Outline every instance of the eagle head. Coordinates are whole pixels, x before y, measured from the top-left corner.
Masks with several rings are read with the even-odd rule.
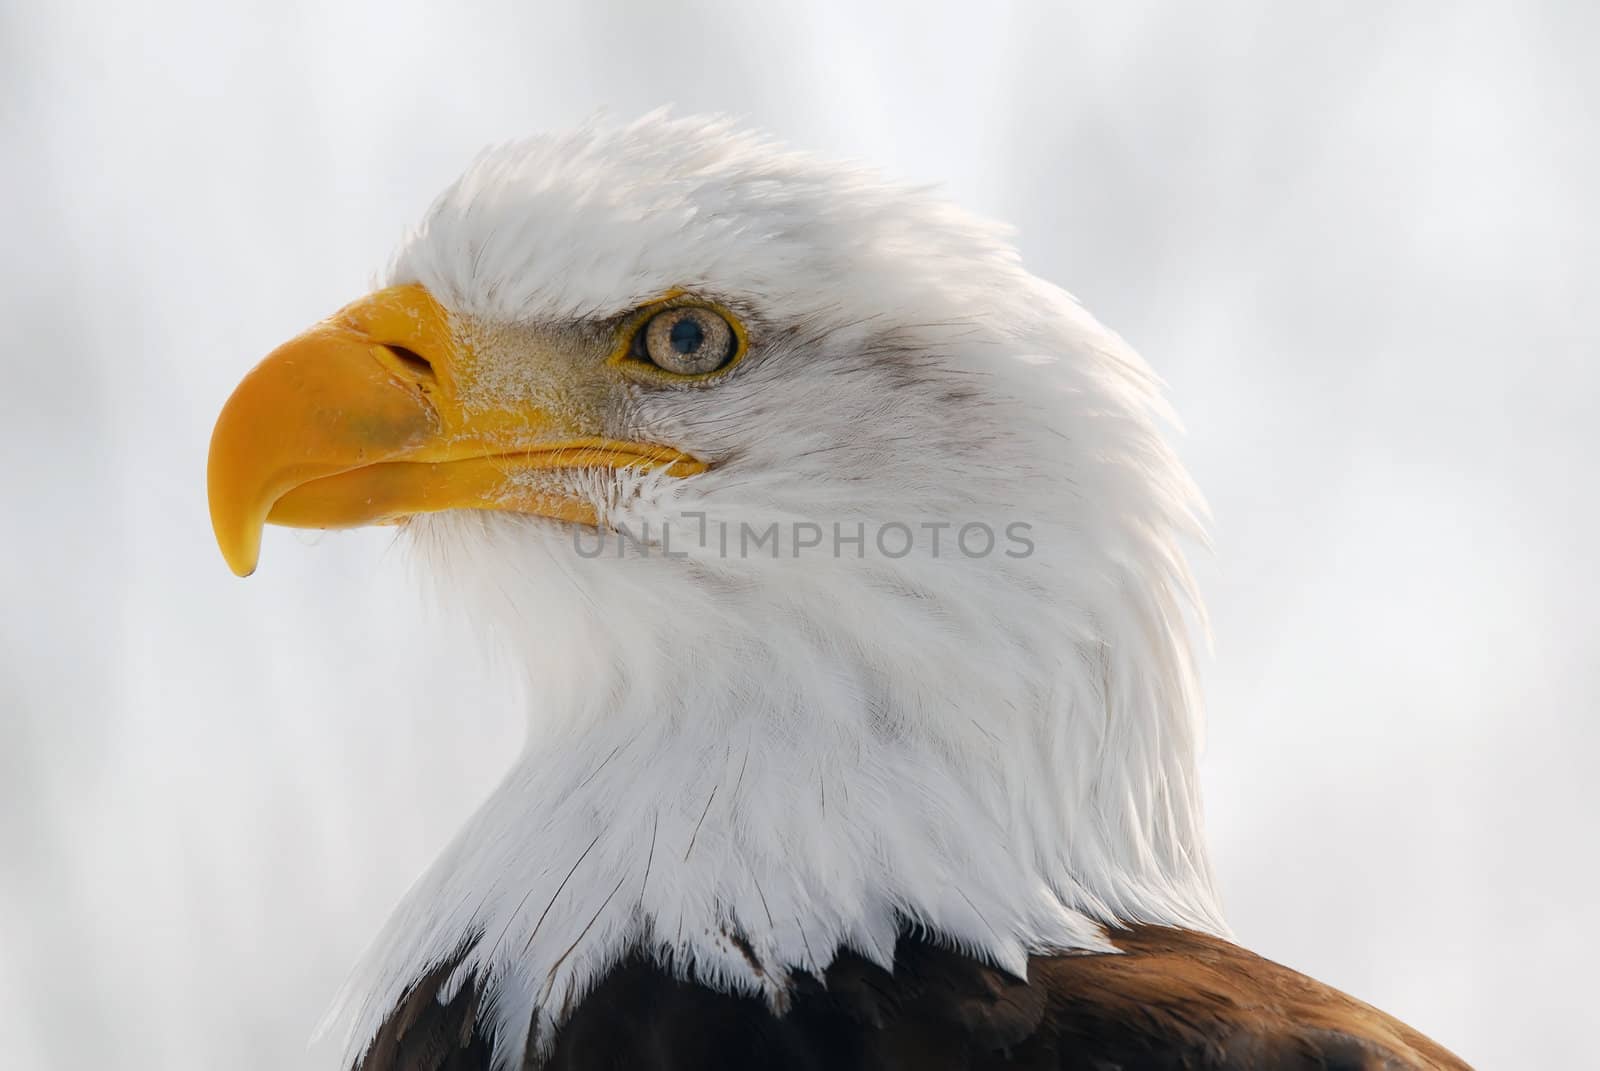
[[[1031,950],[1106,947],[1102,924],[1135,919],[1219,931],[1194,782],[1195,698],[1186,621],[1194,607],[1181,544],[1198,530],[1199,499],[1163,439],[1159,385],[1143,362],[1063,291],[1027,273],[1003,231],[922,190],[781,148],[720,121],[653,117],[508,144],[487,152],[441,195],[392,260],[386,284],[275,351],[240,383],[215,428],[208,476],[213,520],[224,557],[241,576],[255,569],[264,523],[325,528],[393,522],[421,557],[436,594],[468,611],[525,675],[530,733],[505,779],[388,924],[350,991],[352,1044],[358,1047],[420,972],[444,964],[486,986],[503,1051],[519,1052],[624,954],[645,955],[681,974],[783,1003],[796,972],[820,972],[845,947],[886,964],[909,926],[1020,973]]]

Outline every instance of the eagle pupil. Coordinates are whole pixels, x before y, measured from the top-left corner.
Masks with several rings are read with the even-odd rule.
[[[704,330],[693,317],[686,316],[674,323],[670,330],[669,338],[673,349],[680,355],[690,355],[700,348],[704,339]]]

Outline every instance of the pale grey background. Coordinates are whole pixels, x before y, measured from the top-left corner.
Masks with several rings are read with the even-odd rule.
[[[1591,1061],[1595,1002],[1595,539],[1597,171],[1596,5],[1515,2],[899,5],[870,12],[839,3],[503,4],[472,10],[389,2],[66,6],[7,0],[0,16],[0,336],[3,340],[0,577],[0,1043],[8,1067],[272,1069],[324,1065],[305,1038],[361,944],[506,763],[520,730],[500,682],[414,596],[411,571],[379,530],[313,539],[274,530],[255,580],[231,578],[211,543],[202,488],[213,415],[244,369],[267,349],[365,289],[402,229],[484,143],[579,120],[601,105],[627,117],[660,104],[735,111],[802,147],[868,159],[1017,225],[1030,266],[1079,294],[1165,374],[1189,430],[1181,449],[1214,503],[1218,553],[1200,564],[1214,619],[1206,790],[1225,899],[1242,941],[1400,1014],[1486,1068],[1575,1067]]]

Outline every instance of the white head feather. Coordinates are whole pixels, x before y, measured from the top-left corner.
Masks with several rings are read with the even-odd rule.
[[[419,517],[410,527],[445,595],[471,610],[528,674],[529,740],[513,771],[396,912],[345,998],[356,1051],[420,973],[466,951],[454,978],[484,981],[501,1065],[548,1041],[565,1011],[630,949],[717,987],[763,994],[781,1008],[791,971],[821,972],[843,947],[888,965],[898,932],[908,924],[1020,974],[1034,950],[1107,949],[1102,924],[1139,920],[1222,932],[1202,833],[1194,767],[1198,714],[1186,619],[1195,607],[1180,542],[1199,533],[1197,495],[1161,437],[1158,385],[1146,365],[1067,294],[1025,272],[1003,232],[926,193],[780,149],[721,122],[654,117],[491,150],[439,199],[396,258],[391,283],[423,282],[465,328],[480,333],[611,317],[678,287],[714,298],[745,317],[756,344],[736,373],[702,390],[636,390],[609,415],[608,435],[666,443],[715,462],[710,472],[682,480],[582,473],[571,478],[618,528],[671,546],[631,547],[543,520],[493,512]],[[514,351],[484,389],[519,390]]]

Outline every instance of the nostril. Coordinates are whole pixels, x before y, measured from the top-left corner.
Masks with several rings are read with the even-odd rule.
[[[433,376],[432,363],[414,351],[406,347],[390,344],[384,344],[384,348],[396,359],[403,368],[418,376]]]

